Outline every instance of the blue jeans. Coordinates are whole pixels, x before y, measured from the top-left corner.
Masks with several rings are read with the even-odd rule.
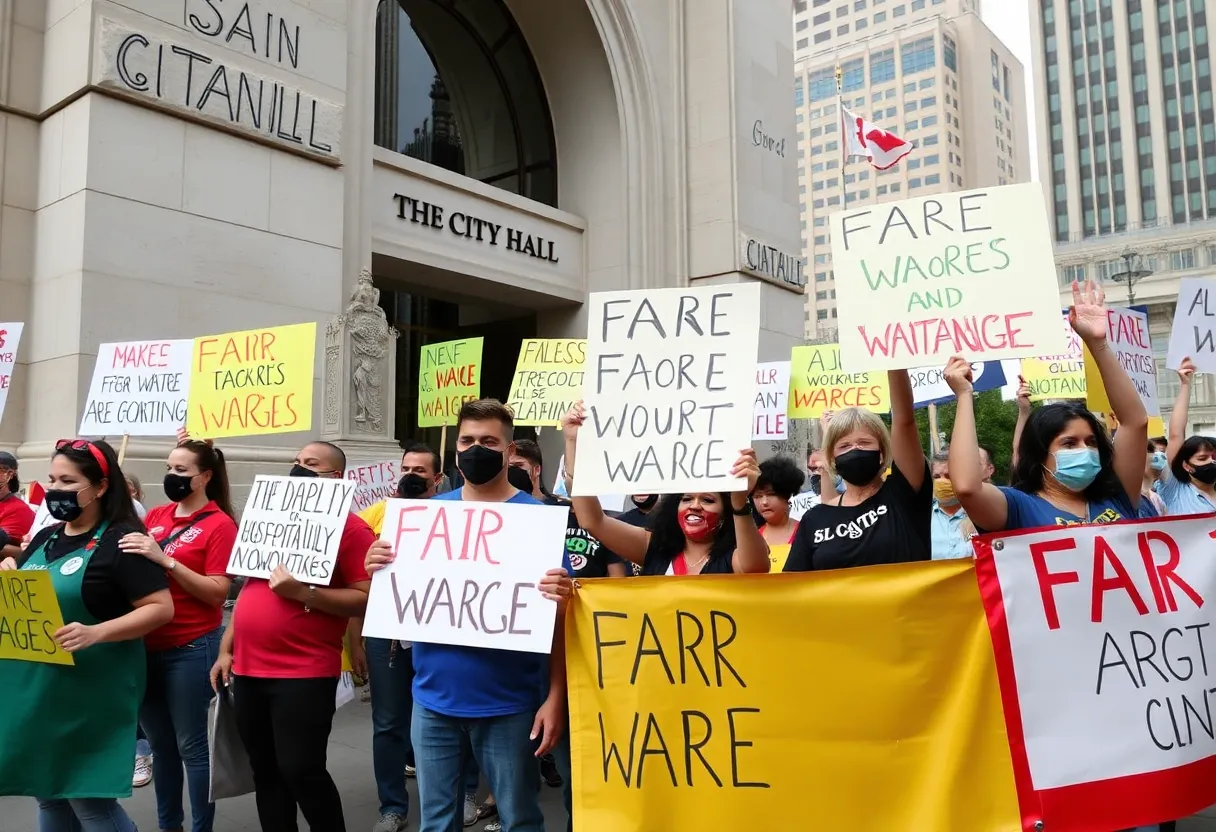
[[[373,765],[381,814],[392,812],[405,816],[409,814],[409,795],[405,784],[404,767],[415,763],[410,733],[413,706],[412,689],[413,677],[412,650],[402,648],[393,639],[367,638],[365,644],[371,693],[373,732]]]
[[[149,651],[147,655],[147,686],[140,712],[140,723],[150,742],[155,761],[154,782],[160,830],[184,828],[183,781],[189,793],[193,832],[212,832],[216,807],[208,801],[210,780],[207,723],[208,707],[213,694],[208,675],[217,657],[222,631],[217,629],[183,646],[163,651]]]
[[[38,799],[39,811],[39,832],[138,832],[134,824],[115,798],[83,798],[79,799]]]
[[[495,798],[504,832],[544,832],[544,821],[539,802],[540,778],[535,752],[537,743],[529,738],[534,718],[533,712],[498,717],[462,719],[445,716],[415,704],[413,720],[413,735],[418,756],[418,785],[421,810],[420,832],[458,832],[462,827],[461,809],[466,775],[466,748],[470,749]]]

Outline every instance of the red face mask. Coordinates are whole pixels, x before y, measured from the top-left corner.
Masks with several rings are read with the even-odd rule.
[[[697,521],[690,525],[689,521],[691,513],[688,508],[680,508],[678,512],[678,522],[683,532],[688,539],[694,542],[704,542],[713,538],[719,525],[722,514],[703,509],[696,515],[691,516],[697,517]]]

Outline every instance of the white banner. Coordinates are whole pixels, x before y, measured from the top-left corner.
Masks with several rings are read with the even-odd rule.
[[[1205,278],[1185,278],[1180,283],[1175,314],[1168,349],[1166,367],[1177,370],[1184,358],[1190,357],[1200,373],[1216,373],[1216,280]]]
[[[342,535],[355,489],[355,483],[340,479],[259,475],[255,479],[246,503],[227,571],[232,575],[266,578],[281,564],[301,582],[316,585],[328,585],[331,581]]]
[[[370,637],[539,653],[550,653],[557,606],[541,596],[536,586],[547,570],[562,567],[569,507],[445,500],[391,500],[388,504],[381,538],[391,543],[397,556],[390,566],[374,574],[366,612],[363,634]]]
[[[788,395],[790,384],[790,373],[791,361],[763,362],[757,365],[756,376],[756,390],[753,421],[753,440],[779,440],[786,439],[788,435]]]
[[[399,458],[376,462],[348,462],[345,477],[356,486],[351,505],[351,511],[358,513],[377,503],[397,496],[397,488],[401,475]]]
[[[144,436],[174,436],[186,423],[193,340],[144,341],[102,344],[99,351],[79,432],[83,436],[127,435]],[[239,381],[233,378],[232,387],[239,387]]]
[[[760,286],[755,282],[687,288],[591,293],[588,305],[589,324],[584,399],[587,420],[580,431],[574,481],[574,495],[653,493],[658,494],[704,491],[737,491],[746,489],[746,481],[729,475],[741,449],[751,446],[756,363],[758,346]]]
[[[11,388],[14,368],[16,361],[18,348],[23,330],[24,323],[12,322],[10,323],[0,323],[0,420],[2,420],[9,392]]]

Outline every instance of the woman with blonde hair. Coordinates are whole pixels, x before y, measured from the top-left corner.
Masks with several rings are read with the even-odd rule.
[[[842,477],[844,493],[826,497],[804,515],[795,534],[783,572],[796,572],[928,560],[931,556],[930,517],[933,495],[928,464],[921,447],[913,410],[913,393],[907,370],[888,372],[891,403],[891,429],[875,414],[852,407],[831,415],[822,447],[829,475]]]

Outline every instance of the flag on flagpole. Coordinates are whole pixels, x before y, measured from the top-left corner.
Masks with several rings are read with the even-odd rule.
[[[849,111],[842,106],[842,132],[844,140],[845,159],[855,156],[865,157],[877,169],[884,170],[894,166],[915,148],[911,143]]]

